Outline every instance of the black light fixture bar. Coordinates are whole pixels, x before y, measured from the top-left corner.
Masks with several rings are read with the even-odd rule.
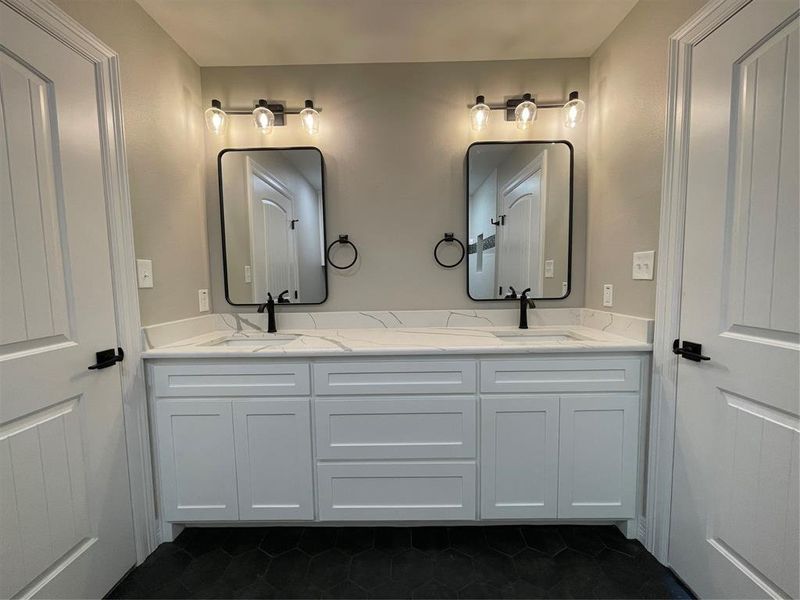
[[[549,109],[562,108],[569,101],[579,97],[577,90],[570,93],[567,101],[559,103],[554,103],[540,104],[535,101],[535,97],[530,94],[525,94],[521,97],[508,99],[504,104],[492,104],[484,103],[491,110],[501,110],[506,112],[505,119],[508,121],[514,121],[515,117],[514,112],[517,106],[522,102],[526,100],[532,100],[536,103],[537,109]],[[471,108],[476,105],[474,103],[467,105],[467,108]]]
[[[212,100],[212,105],[222,110],[228,115],[252,115],[255,107],[260,106],[264,106],[273,112],[275,119],[274,126],[283,126],[286,124],[285,115],[299,115],[302,110],[304,110],[305,106],[297,108],[286,108],[283,104],[275,103],[268,103],[264,104],[260,102],[256,104],[251,108],[247,109],[243,108],[224,108],[218,100]],[[321,108],[314,106],[314,109],[318,112],[322,112]]]

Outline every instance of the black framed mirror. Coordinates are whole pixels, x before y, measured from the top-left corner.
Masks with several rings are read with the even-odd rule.
[[[523,290],[530,289],[528,296],[534,299],[563,299],[569,295],[571,286],[574,153],[572,145],[564,140],[509,142],[475,142],[468,149],[466,159],[466,189],[468,245],[467,292],[471,299],[481,301],[514,300]]]
[[[268,292],[276,299],[293,304],[319,304],[327,300],[327,279],[325,223],[325,172],[323,155],[316,147],[293,147],[289,148],[249,148],[223,149],[218,156],[218,168],[224,277],[226,301],[235,306],[257,305],[266,301]]]

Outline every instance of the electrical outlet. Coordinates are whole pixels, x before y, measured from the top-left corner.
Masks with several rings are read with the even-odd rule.
[[[568,282],[564,281],[563,283],[562,281],[562,291],[561,295],[565,297],[568,292]]]
[[[545,261],[544,278],[554,278],[554,259],[549,259]]]
[[[209,312],[209,304],[208,289],[198,289],[199,309],[200,312]]]
[[[613,307],[613,284],[604,284],[603,289],[603,307]]]
[[[653,280],[654,266],[654,251],[633,252],[632,279],[637,280]]]
[[[251,266],[249,265],[245,265],[244,268],[244,282],[247,283],[251,283],[252,281],[251,270]]]
[[[152,261],[148,259],[137,259],[137,268],[138,288],[154,288]]]

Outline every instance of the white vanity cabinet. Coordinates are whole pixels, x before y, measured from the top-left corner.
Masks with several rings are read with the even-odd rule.
[[[592,353],[458,357],[364,357],[294,360],[274,358],[169,359],[148,361],[148,377],[154,426],[162,521],[167,523],[312,520],[327,522],[598,520],[635,522],[640,484],[641,420],[647,353]]]

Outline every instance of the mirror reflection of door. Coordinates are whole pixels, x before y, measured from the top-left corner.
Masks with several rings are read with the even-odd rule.
[[[545,233],[544,229],[546,200],[546,150],[544,150],[520,172],[504,184],[498,198],[498,213],[504,216],[498,229],[499,250],[496,289],[508,290],[511,285],[519,292],[530,287],[530,297],[542,297],[544,248]]]
[[[296,236],[293,226],[294,218],[294,200],[291,193],[285,185],[267,170],[249,158],[246,162],[250,218],[250,259],[252,279],[252,300],[255,304],[264,300],[269,292],[277,294],[284,290],[289,290],[291,298],[300,299],[301,293],[298,286]]]

